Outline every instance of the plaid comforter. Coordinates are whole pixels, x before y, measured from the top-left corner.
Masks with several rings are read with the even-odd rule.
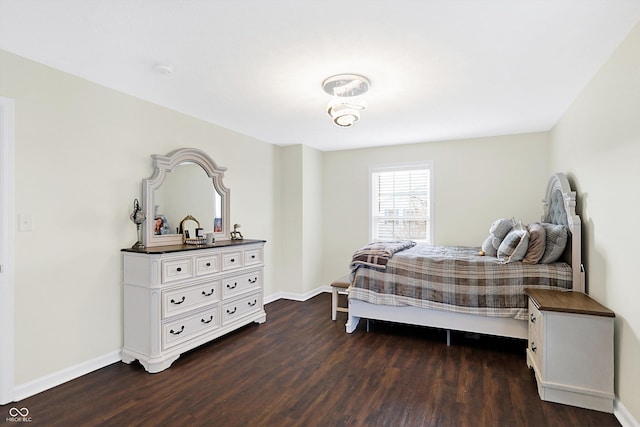
[[[352,283],[348,297],[379,305],[403,306],[407,305],[495,317],[527,318],[527,299],[523,292],[525,287],[550,289],[555,288],[572,289],[572,269],[567,263],[538,264],[534,265],[517,262],[503,264],[493,257],[478,255],[480,248],[464,247],[444,247],[417,245],[408,249],[396,252],[386,263],[386,269],[374,268],[352,263]]]

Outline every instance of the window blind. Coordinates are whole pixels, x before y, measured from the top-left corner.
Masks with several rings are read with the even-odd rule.
[[[371,171],[372,194],[372,232],[374,240],[389,240],[408,239],[430,243],[430,214],[431,210],[430,189],[431,172],[429,166],[411,167],[386,168]]]

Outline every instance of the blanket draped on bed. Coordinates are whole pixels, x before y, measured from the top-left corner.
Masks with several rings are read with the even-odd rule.
[[[379,305],[403,306],[407,305],[495,317],[512,317],[518,319],[527,319],[527,299],[524,293],[524,287],[572,289],[572,269],[567,263],[537,264],[533,265],[516,262],[502,265],[497,258],[478,255],[480,248],[464,247],[443,247],[423,245],[417,245],[397,251],[384,262],[385,269],[373,268],[366,262],[352,262],[352,283],[349,294],[349,299],[356,299]]]
[[[397,241],[375,242],[367,245],[354,252],[350,266],[352,270],[359,266],[367,266],[380,269],[385,269],[389,259],[397,252],[410,248],[416,245],[417,242],[405,240]]]

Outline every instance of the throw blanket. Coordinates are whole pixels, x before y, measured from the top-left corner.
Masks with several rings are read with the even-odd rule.
[[[350,266],[353,271],[359,266],[366,266],[378,269],[384,270],[389,260],[395,253],[412,247],[416,245],[416,242],[412,241],[403,240],[401,241],[391,241],[371,243],[354,252]]]

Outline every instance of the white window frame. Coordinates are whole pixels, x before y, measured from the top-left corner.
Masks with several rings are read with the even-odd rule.
[[[369,167],[369,241],[372,242],[379,240],[375,234],[375,223],[374,214],[376,210],[373,205],[375,200],[373,177],[375,173],[393,171],[421,169],[428,169],[430,173],[429,182],[429,208],[428,217],[424,219],[428,221],[428,240],[416,240],[418,243],[423,244],[433,245],[435,240],[434,235],[434,170],[432,161],[422,161],[423,162],[389,164],[385,165],[373,165]]]

